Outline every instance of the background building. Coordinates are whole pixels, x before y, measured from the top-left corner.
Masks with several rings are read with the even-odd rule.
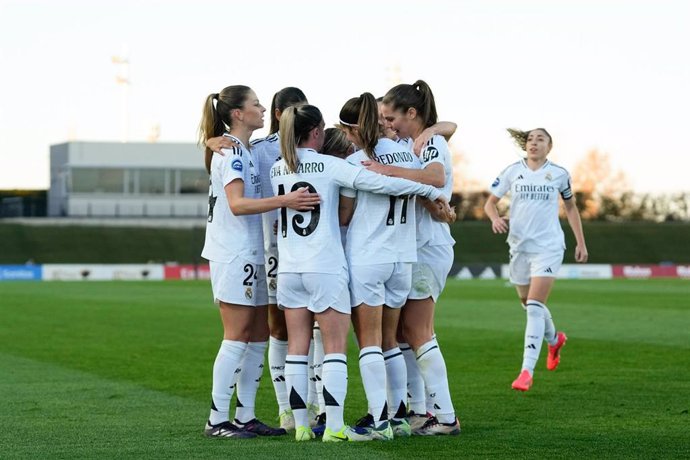
[[[70,142],[50,146],[50,188],[48,194],[48,216],[81,217],[197,217],[206,215],[209,177],[203,166],[203,155],[195,144],[159,143]]]

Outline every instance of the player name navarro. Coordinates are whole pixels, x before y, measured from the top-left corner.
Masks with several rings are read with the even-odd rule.
[[[321,173],[325,172],[325,166],[323,162],[300,162],[297,167],[295,173],[298,174]],[[285,165],[281,166],[277,165],[271,168],[270,173],[271,178],[280,176],[294,174],[288,171]]]

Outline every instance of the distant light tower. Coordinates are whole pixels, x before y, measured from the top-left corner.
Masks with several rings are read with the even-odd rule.
[[[126,143],[128,139],[128,111],[129,87],[131,83],[129,76],[129,62],[127,48],[123,46],[123,51],[121,55],[112,57],[112,63],[116,65],[118,72],[116,76],[116,84],[121,87],[121,131],[120,140],[122,143]]]

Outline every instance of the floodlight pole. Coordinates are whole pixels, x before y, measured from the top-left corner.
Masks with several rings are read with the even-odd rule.
[[[129,63],[128,54],[126,48],[123,48],[123,53],[119,56],[112,56],[112,62],[117,65],[118,71],[116,78],[116,82],[121,88],[121,129],[120,140],[122,143],[126,143],[128,139],[128,114],[129,110],[128,106],[129,92],[129,87],[131,83],[129,77]]]

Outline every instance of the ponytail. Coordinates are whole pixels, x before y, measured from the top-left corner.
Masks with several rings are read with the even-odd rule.
[[[205,149],[205,163],[206,169],[210,174],[211,163],[213,152],[206,146],[206,142],[209,138],[220,136],[226,131],[226,126],[229,130],[232,126],[231,110],[240,109],[243,107],[251,88],[243,85],[235,85],[224,88],[220,93],[215,93],[209,94],[204,102],[201,121],[199,127],[199,139],[198,144]]]
[[[282,113],[287,108],[291,106],[308,103],[306,96],[299,88],[293,87],[286,87],[275,93],[271,103],[271,121],[269,134],[273,134],[279,131],[279,121],[276,115],[276,109]]]
[[[413,85],[419,92],[421,96],[422,108],[422,115],[425,127],[429,127],[437,123],[438,117],[435,104],[435,100],[431,89],[427,83],[422,80],[417,80]]]
[[[284,110],[281,116],[279,126],[281,153],[289,172],[292,173],[296,172],[299,164],[299,160],[295,149],[304,142],[311,131],[316,128],[324,121],[320,111],[317,107],[310,105],[299,105],[289,107]]]
[[[407,112],[408,108],[414,108],[421,120],[424,127],[429,127],[437,123],[438,117],[433,94],[428,84],[422,80],[418,80],[413,84],[399,84],[387,92],[382,101],[386,106],[390,104],[395,111]]]
[[[294,126],[295,122],[295,107],[287,107],[282,113],[279,123],[279,127],[281,154],[286,164],[288,171],[292,173],[296,171],[298,165],[298,161],[296,153],[295,132]]]
[[[377,101],[371,93],[365,92],[358,97],[349,99],[343,106],[340,112],[340,124],[343,129],[352,130],[357,130],[356,134],[362,145],[360,146],[365,152],[370,159],[375,160],[374,150],[377,143],[382,134],[382,126],[379,122],[379,114]]]

